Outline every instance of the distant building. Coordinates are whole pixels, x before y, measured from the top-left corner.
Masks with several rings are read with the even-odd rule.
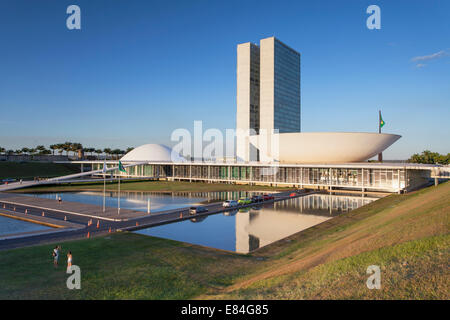
[[[248,161],[259,161],[258,151],[249,141],[248,136],[259,134],[261,129],[270,135],[275,129],[280,133],[301,132],[300,79],[300,53],[290,48],[274,37],[260,40],[260,45],[249,43],[239,44],[237,48],[237,119],[236,123],[237,133],[237,142],[236,155],[239,160]]]

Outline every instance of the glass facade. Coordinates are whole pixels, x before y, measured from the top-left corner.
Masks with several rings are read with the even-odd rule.
[[[259,133],[260,121],[260,62],[260,58],[259,47],[251,43],[250,49],[251,47],[250,55],[251,53],[250,64],[250,114],[249,125],[250,129],[254,129],[256,133]]]
[[[131,177],[160,178],[168,178],[172,180],[203,181],[234,183],[267,184],[284,186],[339,188],[361,190],[360,189],[392,192],[415,187],[426,183],[429,176],[425,170],[407,170],[403,167],[398,169],[388,168],[381,168],[315,167],[288,165],[272,166],[268,165],[216,164],[159,164],[155,163],[126,167],[127,174],[121,172],[121,176]],[[102,162],[92,164],[94,170],[101,170],[103,166]],[[115,170],[113,174],[118,176],[119,172]],[[118,165],[108,164],[110,168]],[[111,172],[106,174],[110,176]]]
[[[301,132],[300,121],[300,54],[292,49],[288,47],[281,42],[275,39],[274,44],[274,129],[278,129],[280,133],[293,132]]]

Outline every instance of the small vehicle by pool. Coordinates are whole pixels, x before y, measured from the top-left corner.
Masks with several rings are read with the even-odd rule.
[[[274,198],[274,197],[273,195],[265,194],[262,196],[264,201],[271,200],[275,199]]]
[[[234,207],[238,205],[238,202],[235,200],[227,200],[223,202],[222,206],[225,207]]]
[[[241,205],[251,204],[252,202],[252,200],[248,198],[244,197],[242,197],[238,200],[238,204]]]
[[[252,203],[262,202],[263,201],[263,197],[258,195],[253,195],[251,198]]]
[[[190,207],[189,212],[192,215],[205,212],[208,212],[208,209],[206,207],[202,206],[198,206],[196,207]]]

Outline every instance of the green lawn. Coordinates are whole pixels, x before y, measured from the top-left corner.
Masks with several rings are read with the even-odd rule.
[[[110,236],[62,243],[63,254],[69,250],[73,252],[74,264],[81,266],[82,280],[82,289],[71,291],[66,288],[65,262],[56,270],[52,267],[51,244],[0,252],[0,299],[206,299],[236,298],[242,299],[449,299],[450,277],[448,266],[450,241],[449,233],[450,183],[445,183],[435,187],[431,187],[406,195],[391,195],[363,207],[330,220],[261,249],[250,255],[241,255],[130,233],[118,233]],[[369,265],[379,265],[381,269],[381,290],[370,290],[366,288],[366,270]]]
[[[132,191],[163,192],[204,192],[227,191],[263,191],[286,190],[290,190],[293,188],[281,187],[257,186],[217,183],[191,182],[169,181],[128,181],[130,182],[121,181],[121,191]],[[47,186],[42,186],[27,188],[25,192],[50,192],[73,191],[103,190],[103,182],[97,183],[77,183],[61,185]],[[109,191],[117,191],[118,187],[116,182],[106,182],[106,189]],[[24,189],[21,189],[16,191],[22,193]]]
[[[61,265],[57,268],[53,267],[51,253],[53,245],[49,245],[25,248],[0,253],[0,299],[149,299],[180,299],[193,297],[215,286],[223,286],[231,283],[231,276],[243,273],[251,262],[252,258],[202,249],[178,242],[159,239],[131,233],[117,234],[106,237],[62,243]],[[74,264],[81,267],[82,290],[70,290],[66,289],[65,257],[68,250],[72,251]]]
[[[44,162],[12,162],[0,161],[0,179],[10,178],[21,179],[32,179],[35,177],[55,177],[60,176],[67,175],[80,172],[80,168],[79,165],[71,164],[63,164]]]

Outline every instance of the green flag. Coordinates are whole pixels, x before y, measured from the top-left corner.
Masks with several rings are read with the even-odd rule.
[[[127,173],[124,167],[123,166],[123,165],[119,159],[119,171],[121,171]]]
[[[380,128],[382,128],[385,124],[384,119],[383,121],[382,117],[380,112]]]

